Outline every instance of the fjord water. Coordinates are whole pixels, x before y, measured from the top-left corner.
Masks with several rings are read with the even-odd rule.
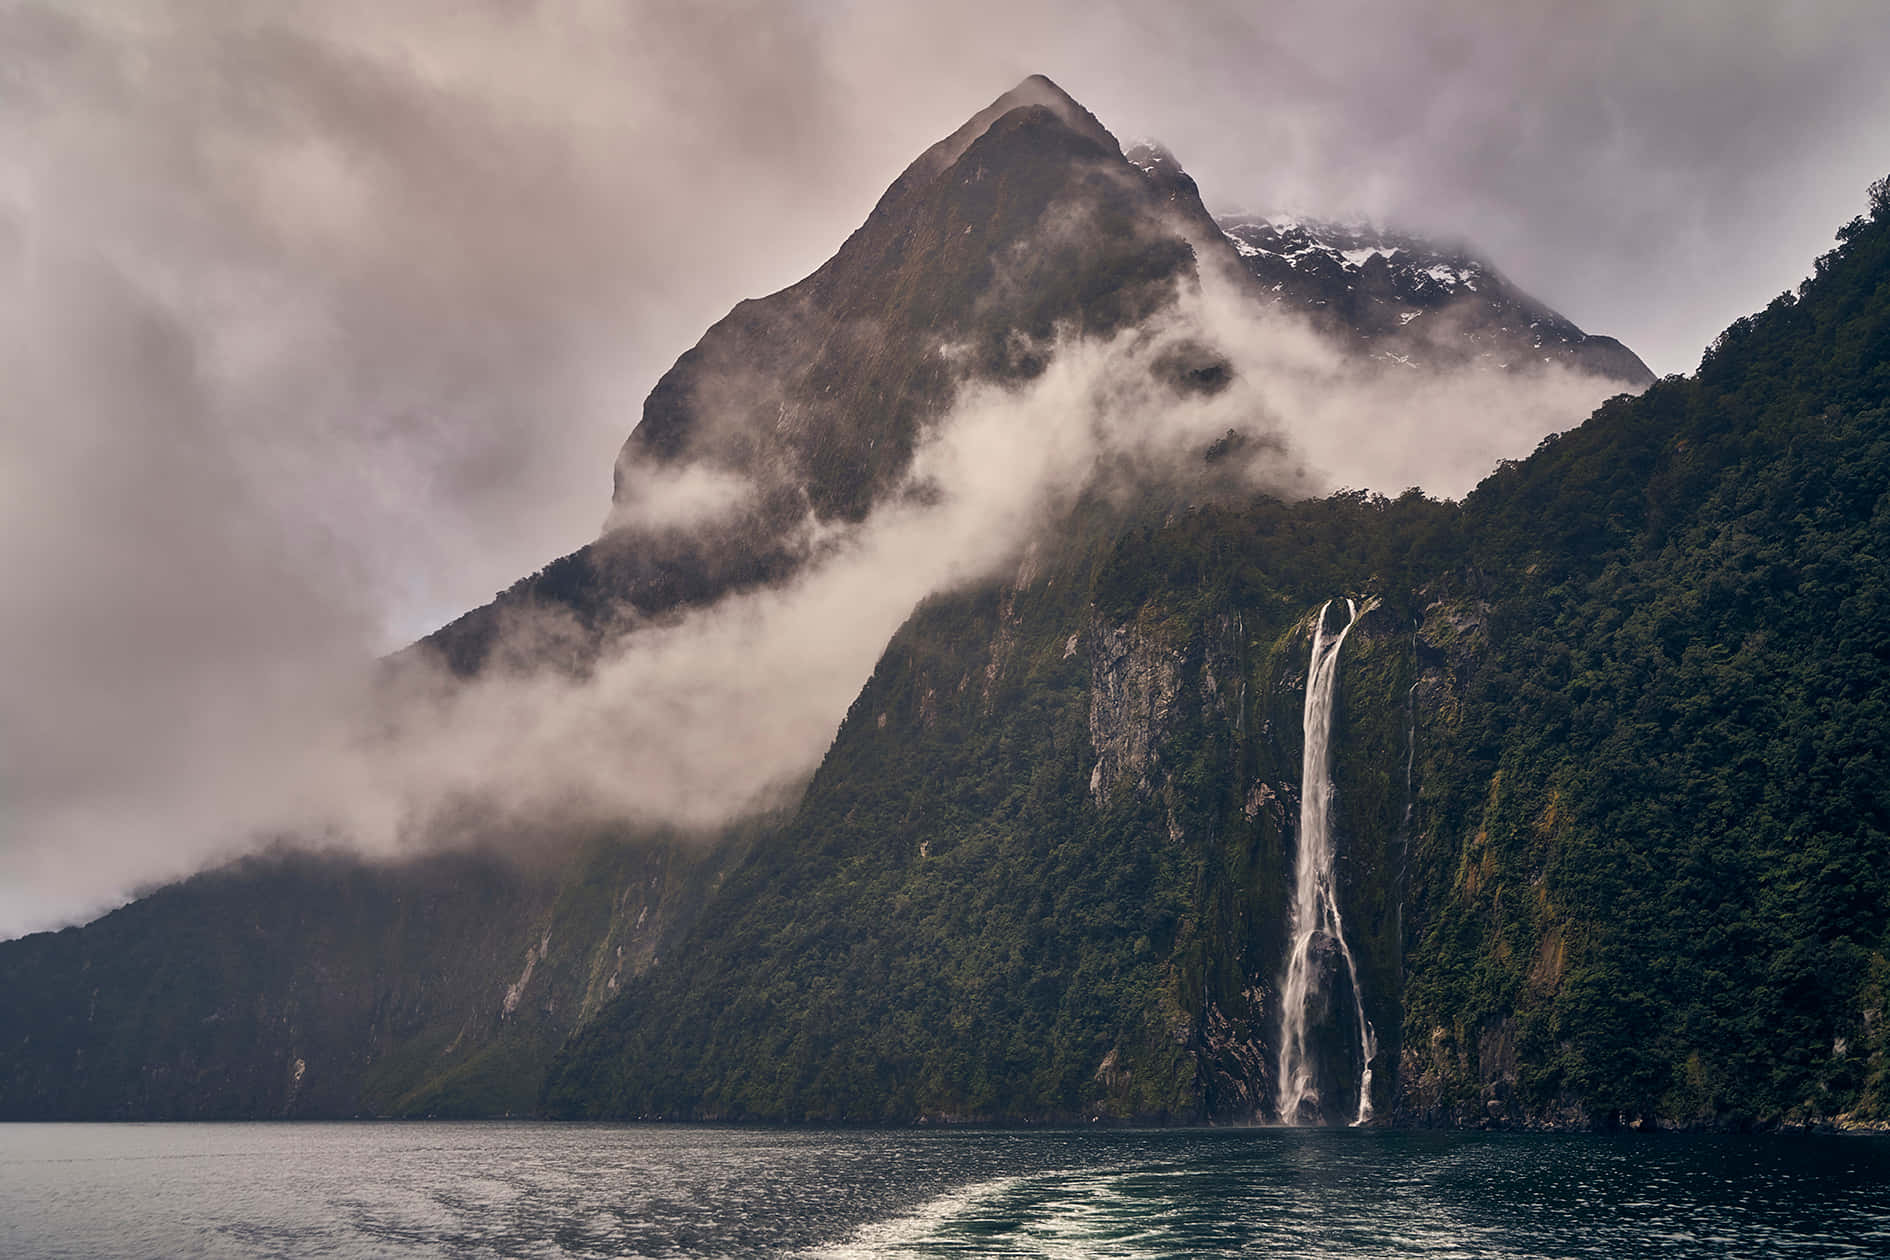
[[[0,1125],[0,1254],[10,1257],[171,1256],[876,1256],[1681,1257],[1878,1257],[1890,1255],[1890,1140],[1864,1137],[1562,1136],[1323,1129],[1104,1131],[826,1131],[656,1126],[368,1124]]]

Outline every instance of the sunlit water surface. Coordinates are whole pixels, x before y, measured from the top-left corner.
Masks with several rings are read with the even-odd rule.
[[[1877,1138],[1567,1137],[1336,1130],[855,1132],[505,1124],[0,1125],[0,1255],[11,1257],[176,1256],[885,1256],[1654,1257],[1890,1257],[1890,1140]]]

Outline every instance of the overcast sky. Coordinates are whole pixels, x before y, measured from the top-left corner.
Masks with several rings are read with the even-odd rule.
[[[176,873],[159,855],[103,864],[47,837],[84,836],[90,818],[137,809],[152,782],[216,784],[216,730],[434,626],[594,535],[608,505],[612,460],[655,377],[736,301],[788,285],[828,257],[906,162],[1029,72],[1048,73],[1123,139],[1161,137],[1196,177],[1211,208],[1359,214],[1468,239],[1520,284],[1588,329],[1620,336],[1659,373],[1688,371],[1718,329],[1798,281],[1890,163],[1890,30],[1877,0],[1848,3],[1005,3],[897,4],[415,0],[0,3],[0,821],[0,935],[75,916],[138,880]],[[172,843],[154,820],[153,854]]]

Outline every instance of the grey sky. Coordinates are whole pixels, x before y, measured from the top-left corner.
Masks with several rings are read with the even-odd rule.
[[[592,536],[608,505],[612,459],[656,376],[733,302],[790,284],[829,255],[908,160],[1029,72],[1047,72],[1125,140],[1148,133],[1167,141],[1216,207],[1363,213],[1469,239],[1516,281],[1587,328],[1620,336],[1659,372],[1687,371],[1719,328],[1797,281],[1890,164],[1890,28],[1878,3],[995,3],[532,3],[491,0],[40,4],[0,0],[0,515],[0,934],[61,919],[220,850],[198,811],[150,807],[152,784],[217,784],[218,765],[260,712],[449,617]],[[150,808],[149,834],[86,851],[88,837]]]

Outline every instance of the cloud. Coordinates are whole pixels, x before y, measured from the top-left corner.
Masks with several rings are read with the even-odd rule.
[[[1158,135],[1200,183],[1210,207],[1370,216],[1471,241],[1517,282],[1591,331],[1619,336],[1660,372],[1688,371],[1721,327],[1796,283],[1839,225],[1859,210],[1864,186],[1890,168],[1890,81],[1882,73],[1890,38],[1874,0],[1781,4],[1760,0],[1525,2],[1340,0],[1318,5],[1260,5],[1233,0],[1173,3],[968,0],[952,7],[856,6],[833,24],[829,69],[853,97],[907,101],[909,114],[961,112],[965,82],[982,79],[997,88],[1032,70],[1049,74],[1121,136]]]
[[[226,850],[232,825],[251,818],[249,767],[292,762],[295,737],[276,723],[311,711],[306,695],[345,691],[366,662],[591,537],[608,503],[612,457],[654,375],[743,290],[789,282],[828,249],[820,130],[836,104],[798,78],[817,57],[808,28],[790,17],[751,24],[679,5],[540,14],[513,4],[251,7],[137,2],[83,6],[16,4],[0,10],[0,352],[9,386],[0,399],[0,561],[11,586],[0,612],[7,667],[0,688],[0,924],[48,922]],[[777,206],[784,224],[757,230],[753,205]]]
[[[133,850],[141,831],[198,836],[198,845],[168,848],[171,860],[206,859],[258,838],[293,835],[389,855],[439,843],[537,843],[551,823],[615,822],[703,830],[787,800],[811,772],[891,635],[923,597],[1010,570],[1097,479],[1129,476],[1206,487],[1203,449],[1232,428],[1246,435],[1243,490],[1308,495],[1342,484],[1397,489],[1412,478],[1467,488],[1499,452],[1577,420],[1608,384],[1567,377],[1369,375],[1292,316],[1264,311],[1234,285],[1210,276],[1163,317],[1106,339],[1062,338],[1040,376],[1020,388],[968,381],[951,411],[914,453],[910,493],[887,500],[858,527],[831,527],[797,577],[625,635],[586,668],[493,669],[470,682],[409,673],[391,689],[333,670],[325,685],[259,689],[260,675],[236,673],[251,691],[178,706],[199,723],[150,781],[116,766],[121,793],[90,793],[35,818],[55,849]],[[544,612],[522,615],[505,627],[508,660],[559,661],[573,628]],[[1177,390],[1171,364],[1177,354],[1231,359],[1233,382],[1210,393]],[[728,478],[697,466],[674,475],[667,491],[684,511],[725,502]],[[1435,441],[1436,427],[1455,423],[1460,445]],[[1468,436],[1461,413],[1468,407],[1485,430]]]
[[[1493,470],[1498,460],[1526,457],[1546,435],[1579,425],[1601,402],[1621,391],[1621,383],[1551,363],[1514,373],[1475,368],[1434,372],[1379,358],[1365,362],[1344,353],[1286,312],[1257,308],[1238,286],[1209,271],[1195,317],[1199,338],[1223,351],[1233,368],[1236,385],[1214,401],[1219,409],[1235,416],[1244,411],[1271,417],[1297,463],[1306,493],[1325,493],[1338,488],[1369,489],[1392,496],[1413,485],[1439,497],[1460,498]]]
[[[725,518],[754,497],[755,486],[743,476],[702,463],[673,466],[635,463],[622,466],[616,503],[605,523],[605,530],[634,529],[645,531],[699,529]]]
[[[333,0],[332,4],[264,7],[102,0],[81,7],[28,1],[0,8],[0,928],[60,921],[246,842],[244,828],[350,779],[297,778],[295,763],[313,747],[316,765],[346,765],[364,662],[483,600],[593,534],[608,505],[613,457],[657,374],[739,298],[773,291],[811,271],[863,217],[904,163],[1028,72],[1049,72],[1119,133],[1162,136],[1217,203],[1370,211],[1476,240],[1515,279],[1592,330],[1620,334],[1660,371],[1688,368],[1699,347],[1734,316],[1789,286],[1888,168],[1885,39],[1871,5],[1330,5],[967,3],[960,6]],[[1455,487],[1499,454],[1522,454],[1587,386],[1546,376],[1528,405],[1486,380],[1404,389],[1395,379],[1323,411],[1316,346],[1300,361],[1279,333],[1261,359],[1240,359],[1254,414],[1296,426],[1307,481]],[[693,471],[665,510],[714,514],[742,488]],[[1206,425],[1247,395],[1199,399],[1179,411]],[[721,608],[730,625],[771,623],[787,610]],[[1231,356],[1259,355],[1231,323],[1217,332]]]

